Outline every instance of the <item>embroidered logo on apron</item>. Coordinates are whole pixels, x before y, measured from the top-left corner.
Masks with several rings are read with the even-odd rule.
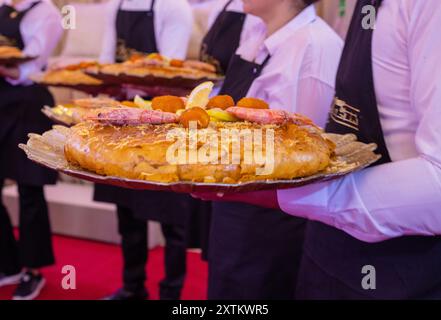
[[[356,108],[349,105],[343,101],[335,97],[333,106],[330,113],[330,117],[336,122],[342,125],[358,131],[359,131],[359,116],[360,110]]]

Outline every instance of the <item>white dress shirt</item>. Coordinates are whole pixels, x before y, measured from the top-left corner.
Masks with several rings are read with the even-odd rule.
[[[301,13],[272,35],[268,37],[266,27],[263,22],[256,24],[251,31],[252,35],[240,46],[237,52],[243,59],[261,64],[267,56],[271,54],[271,58],[259,77],[254,81],[246,96],[267,100],[272,109],[283,109],[288,111],[301,113],[313,119],[318,125],[323,126],[326,121],[328,111],[333,99],[336,74],[343,45],[342,41],[334,31],[320,18],[316,14],[315,9],[312,5],[304,9]]]
[[[368,169],[333,182],[322,183],[295,189],[278,191],[279,204],[284,211],[290,214],[316,220],[338,228],[363,241],[376,242],[406,235],[441,235],[441,44],[439,34],[441,23],[441,6],[439,0],[412,1],[408,0],[384,0],[377,18],[377,23],[373,38],[373,64],[374,80],[380,116],[386,143],[393,162]]]
[[[41,71],[46,65],[49,57],[52,53],[63,33],[61,19],[61,15],[56,7],[48,0],[44,0],[26,14],[21,22],[20,29],[25,47],[23,51],[26,56],[37,56],[38,58],[32,61],[19,65],[20,75],[19,79],[15,80],[6,78],[8,82],[14,85],[29,85],[33,83],[27,78],[32,74]],[[15,10],[19,11],[23,11],[39,0],[24,0],[15,6]],[[0,1],[1,5],[7,5],[12,6],[12,0]]]
[[[184,59],[186,56],[193,26],[193,18],[191,8],[186,0],[156,0],[154,7],[154,23],[156,40],[159,52],[163,55],[173,58],[180,59]],[[104,36],[102,52],[100,58],[100,62],[105,63],[114,63],[116,46],[116,19],[121,0],[110,0],[107,8],[108,10],[107,31]],[[152,0],[123,0],[121,9],[129,11],[146,11],[150,10]]]
[[[212,26],[223,9],[229,0],[217,0],[213,2],[213,6],[211,9],[209,18],[208,23],[208,30]],[[261,19],[255,16],[247,14],[241,35],[240,43],[244,43],[242,42],[249,37],[249,33],[253,26],[262,21]],[[236,12],[243,13],[243,4],[242,0],[234,0],[231,4],[227,6],[226,10],[230,12]]]

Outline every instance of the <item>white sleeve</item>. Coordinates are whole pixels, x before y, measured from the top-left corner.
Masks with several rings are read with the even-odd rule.
[[[414,158],[374,167],[333,182],[322,183],[295,189],[278,191],[279,204],[284,211],[290,214],[322,222],[342,230],[363,241],[375,242],[406,235],[424,235],[428,236],[441,234],[441,66],[441,47],[436,31],[441,24],[441,10],[437,0],[429,0],[415,3],[416,9],[411,15],[419,20],[409,22],[408,46],[409,50],[408,54],[411,72],[411,101],[416,117],[420,120],[415,140],[419,155]],[[424,6],[424,11],[416,12]]]
[[[26,56],[34,56],[39,57],[36,59],[19,66],[20,75],[19,79],[7,79],[7,81],[14,85],[25,84],[29,84],[32,82],[27,78],[32,74],[41,71],[46,65],[50,56],[58,43],[63,33],[61,21],[61,16],[57,9],[51,5],[43,2],[34,8],[24,17],[20,27],[25,47],[23,51]]]
[[[102,46],[100,55],[99,60],[100,63],[114,63],[115,59],[117,37],[116,32],[116,18],[119,5],[120,1],[116,0],[110,0],[106,7],[106,17],[107,15],[105,32],[103,38]]]
[[[207,26],[207,30],[210,30],[220,13],[223,8],[226,4],[228,0],[220,0],[222,1],[217,0],[215,4],[214,3],[209,13],[209,16]]]
[[[335,93],[334,86],[327,83],[318,78],[310,77],[300,79],[297,91],[297,99],[295,112],[306,116],[313,120],[315,124],[321,127],[324,127],[328,118],[328,111],[332,103]]]
[[[193,17],[191,8],[187,1],[188,0],[169,0],[160,2],[155,13],[156,15],[155,21],[156,37],[159,53],[160,53],[171,58],[181,59],[185,59],[186,57],[191,35],[193,28]]]

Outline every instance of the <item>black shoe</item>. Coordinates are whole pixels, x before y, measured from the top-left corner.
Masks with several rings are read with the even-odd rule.
[[[22,277],[18,286],[13,296],[13,300],[32,300],[36,298],[40,293],[44,286],[46,281],[41,274],[35,275],[30,272],[26,272]]]
[[[148,294],[145,290],[137,292],[131,292],[124,289],[120,289],[113,294],[109,296],[104,298],[104,300],[144,300],[148,299]]]
[[[20,281],[23,275],[21,272],[13,275],[7,275],[3,273],[0,273],[0,287],[11,285],[14,285],[20,283]]]
[[[160,300],[176,301],[181,299],[181,288],[166,288],[160,287]]]

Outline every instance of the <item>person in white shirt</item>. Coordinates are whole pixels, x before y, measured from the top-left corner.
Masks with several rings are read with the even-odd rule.
[[[198,209],[197,200],[192,199],[189,195],[155,191],[138,191],[103,185],[96,185],[94,199],[99,201],[117,204],[118,228],[122,238],[122,251],[124,260],[123,281],[123,288],[119,290],[107,298],[113,300],[124,300],[145,299],[148,295],[145,286],[146,275],[145,270],[148,254],[147,236],[148,230],[146,220],[159,221],[166,241],[165,252],[165,276],[160,285],[160,299],[175,300],[180,298],[186,272],[187,226],[188,217]],[[123,61],[129,59],[131,54],[138,53],[146,54],[157,53],[177,59],[184,59],[186,55],[193,23],[190,7],[186,0],[128,0],[118,1],[114,0],[110,4],[109,22],[101,54],[101,62]]]
[[[249,36],[249,32],[254,25],[260,22],[260,19],[254,16],[243,13],[243,4],[241,0],[218,0],[214,2],[208,22],[209,29],[202,42],[200,54],[200,60],[215,65],[219,73],[225,74],[231,59],[239,46]]]
[[[244,0],[244,12],[260,17],[263,21],[255,25],[250,31],[250,35],[241,45],[232,59],[220,94],[231,95],[236,102],[246,96],[267,100],[271,108],[305,113],[324,125],[326,112],[333,100],[335,77],[343,43],[336,33],[317,16],[312,1],[296,0],[286,1]],[[294,297],[297,278],[297,273],[301,255],[305,220],[290,217],[279,210],[267,210],[256,206],[237,203],[215,202],[213,206],[213,213],[209,244],[209,299],[290,299]],[[287,242],[294,245],[286,246]]]
[[[32,73],[42,71],[49,57],[62,35],[61,15],[51,1],[25,0],[2,1],[0,8],[0,33],[2,44],[19,48],[27,56],[37,58],[17,66],[0,66],[0,191],[3,187],[5,179],[17,181],[20,204],[20,233],[19,242],[15,240],[11,223],[7,211],[0,198],[0,286],[20,283],[14,293],[13,299],[25,300],[34,299],[39,293],[46,282],[38,269],[54,264],[54,258],[47,204],[44,195],[43,186],[47,184],[55,184],[57,177],[56,173],[32,163],[18,147],[18,143],[26,143],[28,133],[42,133],[50,129],[52,124],[40,111],[42,107],[54,105],[53,98],[47,89],[33,83],[28,79]]]
[[[103,38],[103,45],[99,61],[105,63],[113,63],[117,57],[118,37],[118,33],[115,27],[118,22],[118,13],[125,12],[135,14],[131,16],[130,27],[135,27],[137,22],[135,16],[137,12],[149,12],[154,10],[154,14],[153,23],[156,42],[156,52],[174,59],[185,59],[192,31],[193,19],[191,8],[186,0],[147,0],[143,1],[137,0],[110,0],[107,9],[107,14],[109,18],[107,22],[106,32]],[[131,34],[129,38],[135,38],[143,35],[135,34]],[[131,39],[127,39],[129,47]]]
[[[287,213],[315,221],[309,223],[305,244],[305,251],[300,274],[299,294],[304,298],[320,299],[353,298],[410,299],[439,298],[441,294],[441,216],[439,212],[441,205],[441,50],[438,33],[441,22],[441,7],[438,0],[415,1],[399,0],[376,1],[378,14],[375,29],[363,29],[361,21],[366,18],[362,10],[363,6],[372,5],[372,1],[359,0],[348,35],[337,81],[336,103],[332,110],[327,129],[334,132],[353,132],[364,142],[376,142],[383,157],[379,165],[336,181],[321,183],[296,189],[227,196],[228,201],[243,201],[268,207],[279,207]],[[360,112],[359,124],[356,128],[341,117],[341,103],[356,106]],[[373,284],[362,286],[364,277],[375,270],[375,290],[371,290]]]

